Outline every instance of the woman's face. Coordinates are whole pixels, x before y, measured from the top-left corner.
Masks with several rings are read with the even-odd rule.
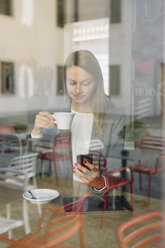
[[[69,68],[68,67],[66,74],[66,83],[67,91],[69,95],[72,99],[73,103],[78,104],[87,104],[90,100],[95,89],[96,84],[92,75],[80,67],[78,66],[73,66]]]

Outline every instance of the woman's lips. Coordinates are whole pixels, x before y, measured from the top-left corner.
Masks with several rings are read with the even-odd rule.
[[[75,95],[74,96],[76,99],[80,99],[84,96],[82,95]]]

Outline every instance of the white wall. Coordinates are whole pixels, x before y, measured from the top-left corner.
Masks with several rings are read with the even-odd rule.
[[[61,63],[63,64],[64,57],[63,50],[63,29],[57,28],[56,25],[56,5],[54,0],[44,1],[46,0],[13,0],[13,17],[9,17],[0,15],[0,33],[3,34],[0,38],[0,61],[11,61],[15,63],[15,95],[9,96],[0,95],[0,107],[0,116],[5,115],[4,114],[23,111],[36,110],[56,107],[64,101],[60,97],[56,97],[56,64]]]

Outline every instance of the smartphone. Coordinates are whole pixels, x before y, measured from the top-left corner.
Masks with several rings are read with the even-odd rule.
[[[86,161],[92,164],[93,164],[93,155],[91,154],[80,154],[82,155],[77,155],[77,162],[83,166],[84,167],[88,169],[89,171],[90,169],[82,162]]]

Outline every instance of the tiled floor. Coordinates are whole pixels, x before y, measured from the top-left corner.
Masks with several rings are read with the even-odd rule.
[[[131,218],[131,214],[127,211],[120,211],[116,212],[110,212],[105,214],[105,221],[104,228],[100,230],[101,213],[97,214],[84,214],[85,222],[84,228],[85,234],[85,242],[87,248],[119,248],[118,242],[116,236],[116,230],[119,225],[123,222]],[[62,200],[62,196],[66,195],[72,197],[73,191],[72,182],[68,180],[60,179],[60,186],[57,188],[54,177],[45,176],[44,178],[38,178],[38,188],[49,188],[58,190],[60,193],[60,197],[54,201],[53,205],[59,206]],[[134,195],[135,215],[136,216],[146,213],[150,211],[156,211],[154,210],[162,211],[162,201],[157,199],[151,199],[151,204],[149,207],[147,204],[147,198],[143,196],[138,195]],[[31,227],[31,231],[34,232],[37,230],[39,219],[38,210],[37,205],[29,203],[29,214]],[[22,200],[21,196],[19,201],[13,202],[12,207],[12,213],[13,213],[12,217],[20,218],[22,214]],[[13,231],[13,237],[17,239],[18,238],[24,235],[24,228],[18,228]],[[75,236],[69,243],[73,245],[76,248],[80,247],[79,242],[78,236]],[[1,215],[4,213],[4,205],[0,204]],[[3,248],[7,246],[0,242],[0,247]],[[129,195],[126,193],[126,198]]]

